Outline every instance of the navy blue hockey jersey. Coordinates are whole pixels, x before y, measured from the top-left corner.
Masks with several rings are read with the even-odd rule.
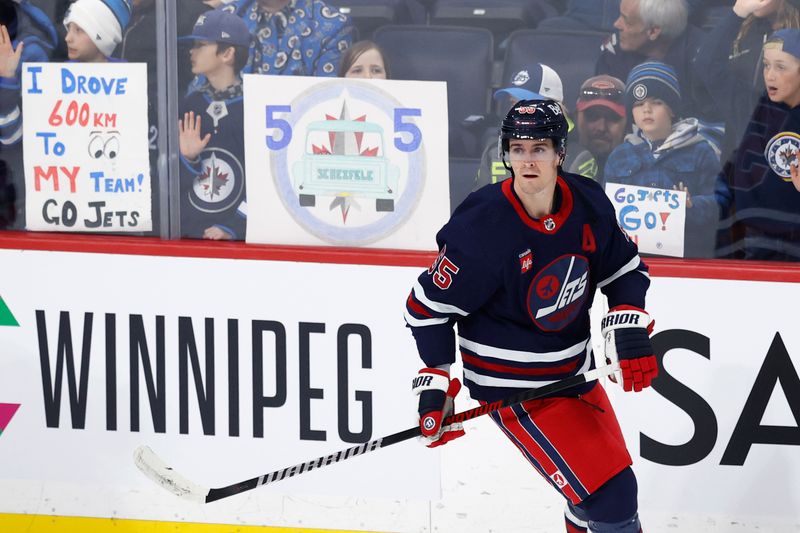
[[[181,201],[180,205],[181,237],[202,238],[205,229],[212,226],[220,227],[231,235],[234,240],[244,240],[246,227],[246,194],[244,164],[243,96],[241,84],[232,86],[226,91],[216,92],[207,84],[198,91],[186,96],[181,106],[180,117],[190,110],[202,117],[201,138],[210,133],[211,139],[195,163],[191,163],[181,156]]]
[[[597,287],[607,295],[610,306],[626,304],[644,308],[649,279],[647,268],[638,255],[637,247],[618,226],[612,205],[597,182],[574,174],[562,173],[556,182],[556,213],[539,220],[529,216],[513,190],[513,179],[484,187],[468,196],[437,235],[440,254],[428,270],[419,276],[406,302],[405,320],[413,332],[421,359],[431,367],[455,362],[455,324],[464,368],[464,380],[473,398],[492,402],[525,388],[542,386],[594,368],[591,351],[589,310]],[[590,386],[567,392],[576,395]]]

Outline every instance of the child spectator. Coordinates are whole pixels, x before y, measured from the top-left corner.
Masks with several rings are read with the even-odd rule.
[[[718,255],[739,257],[743,253],[744,259],[791,261],[800,261],[800,193],[792,181],[792,173],[797,174],[798,150],[800,146],[800,29],[783,29],[774,32],[763,46],[763,76],[767,91],[759,101],[736,151],[720,176],[718,191],[721,207],[726,220],[720,225],[726,228],[731,227],[731,235],[723,235],[723,244],[732,241],[728,248],[723,248]]]
[[[129,22],[131,14],[131,0],[78,0],[69,6],[63,21],[67,33],[65,38],[69,60],[81,62],[99,62],[114,61],[110,56],[117,44],[121,41],[122,33]],[[25,51],[28,41],[23,40],[14,45],[6,26],[0,24],[0,118],[0,141],[5,145],[15,145],[22,142],[22,129],[20,67],[22,61],[27,60]],[[20,166],[19,171],[13,174],[16,186],[15,197],[17,208],[15,228],[24,229],[24,209],[25,199],[24,183]]]
[[[131,11],[130,0],[76,0],[66,13],[63,23],[68,32],[65,38],[69,60],[81,62],[107,62],[116,45],[121,41],[122,33],[130,19]],[[0,25],[0,116],[5,117],[16,116],[17,120],[0,122],[0,138],[4,139],[4,145],[21,140],[22,124],[20,116],[20,65],[24,58],[25,41],[19,41],[15,48],[6,26]]]
[[[243,240],[245,236],[245,198],[243,100],[241,72],[247,60],[250,43],[250,35],[244,22],[238,16],[219,10],[211,10],[199,17],[190,36],[183,38],[195,40],[189,56],[192,72],[206,81],[183,99],[181,112],[183,118],[179,120],[179,141],[181,157],[180,217],[182,237],[218,240]]]
[[[108,62],[115,48],[122,41],[122,33],[130,20],[132,7],[130,0],[78,0],[69,7],[63,22],[67,32],[65,39],[68,57],[71,61],[86,62]]]
[[[714,196],[714,183],[720,167],[718,138],[722,135],[721,128],[708,127],[694,117],[676,121],[676,111],[681,108],[681,91],[676,74],[672,66],[656,61],[649,61],[634,67],[627,80],[625,97],[627,110],[632,115],[634,124],[633,133],[626,136],[624,142],[611,153],[605,167],[605,182],[687,191],[684,255],[688,257],[709,257],[713,249],[714,230],[717,214]]]
[[[357,78],[386,79],[390,79],[390,73],[386,56],[381,48],[374,42],[367,40],[362,40],[349,47],[342,56],[339,66],[338,77]]]
[[[725,121],[725,142],[722,159],[726,160],[731,151],[738,145],[748,121],[760,97],[764,91],[761,60],[761,49],[767,37],[775,30],[787,28],[800,28],[800,0],[736,0],[732,7],[704,38],[696,56],[693,67],[696,79],[700,80],[714,97],[715,115]]]

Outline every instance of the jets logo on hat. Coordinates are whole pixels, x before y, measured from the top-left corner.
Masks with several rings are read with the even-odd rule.
[[[530,80],[530,76],[527,70],[521,70],[513,77],[512,84],[516,86],[521,86],[526,84]]]
[[[632,91],[634,97],[638,100],[642,100],[646,98],[647,94],[647,89],[646,85],[640,83],[635,86]]]
[[[764,155],[771,169],[777,174],[782,177],[784,181],[791,182],[790,164],[797,160],[797,151],[800,150],[800,135],[790,131],[785,131],[777,134],[768,142],[764,152]]]

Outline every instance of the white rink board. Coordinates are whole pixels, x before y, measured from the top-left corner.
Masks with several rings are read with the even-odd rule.
[[[654,278],[648,297],[648,309],[656,321],[654,343],[664,331],[675,338],[671,345],[684,345],[693,336],[709,338],[706,356],[685,347],[674,347],[663,356],[666,373],[691,390],[695,398],[688,400],[697,422],[671,400],[652,390],[632,395],[610,387],[628,445],[632,453],[639,478],[642,507],[663,510],[680,509],[694,513],[759,515],[766,514],[785,517],[794,523],[800,523],[800,391],[797,374],[800,367],[800,334],[794,309],[800,295],[800,285],[793,283],[753,282],[698,279]],[[640,433],[670,446],[682,446],[680,455],[696,454],[696,462],[680,466],[669,466],[640,457]],[[743,429],[734,442],[754,442],[743,459],[724,458],[744,409],[748,402],[754,411],[748,429]],[[759,443],[760,439],[771,440],[767,426],[782,427],[794,444]],[[703,442],[689,444],[699,426],[702,436]],[[766,381],[750,396],[760,372]],[[785,351],[772,343],[777,336],[783,341]],[[662,374],[656,387],[666,388],[665,378]],[[781,383],[793,386],[788,398]],[[715,440],[710,429],[715,422],[718,428]]]
[[[372,369],[361,368],[358,342],[350,342],[348,374],[350,389],[373,392],[373,439],[413,426],[414,402],[408,391],[408,379],[418,368],[412,337],[402,323],[402,305],[419,267],[360,266],[220,259],[200,259],[0,250],[5,275],[0,294],[21,327],[0,327],[0,403],[23,404],[0,438],[0,513],[32,513],[336,529],[433,533],[437,531],[511,532],[563,530],[562,503],[485,417],[467,423],[468,436],[435,452],[410,442],[206,506],[182,502],[145,479],[133,466],[130,455],[137,444],[148,443],[180,471],[205,485],[224,485],[350,446],[337,439],[336,333],[343,323],[365,324],[372,334]],[[685,329],[709,337],[710,359],[684,349],[670,351],[665,358],[667,372],[710,405],[719,429],[710,452],[695,464],[669,467],[638,456],[640,432],[665,444],[682,445],[694,435],[693,419],[657,390],[627,395],[608,385],[630,447],[640,483],[641,513],[647,532],[687,531],[793,533],[800,531],[800,512],[796,503],[800,466],[797,445],[753,444],[742,466],[719,465],[776,332],[780,333],[795,370],[800,366],[800,341],[791,310],[800,293],[797,284],[655,278],[647,301],[659,335]],[[50,362],[55,360],[59,311],[70,311],[75,360],[80,360],[84,312],[94,312],[86,429],[71,429],[68,387],[63,383],[60,428],[46,428],[35,311],[46,311]],[[194,383],[189,371],[189,435],[180,435],[178,414],[177,317],[191,316],[201,362],[204,356],[204,317],[215,317],[216,371],[216,435],[203,435]],[[141,431],[130,431],[128,360],[128,319],[133,314],[143,315],[151,358],[155,357],[155,316],[165,316],[167,430],[158,436],[153,430],[144,378],[140,382]],[[255,319],[281,322],[287,333],[287,396],[284,406],[265,409],[265,438],[252,438],[250,322]],[[323,399],[311,399],[311,429],[326,431],[327,442],[300,441],[299,322],[325,324],[325,333],[310,334],[310,387],[323,389]],[[227,319],[239,319],[240,436],[228,437]],[[115,314],[117,342],[117,431],[106,430],[105,314]],[[777,386],[760,424],[798,429],[785,393]],[[359,404],[350,397],[350,430],[360,429]],[[459,396],[458,410],[475,405]]]
[[[186,508],[186,520],[236,521],[236,513],[215,514],[220,507],[193,507],[183,505],[146,479],[133,465],[132,452],[138,444],[148,444],[178,470],[206,486],[223,486],[353,446],[339,439],[338,379],[346,372],[350,393],[346,393],[350,432],[360,432],[363,426],[362,405],[355,391],[370,393],[373,427],[369,440],[413,427],[415,406],[408,389],[419,366],[412,337],[402,318],[403,304],[418,269],[301,263],[175,258],[2,250],[0,256],[6,282],[1,295],[21,326],[0,328],[0,402],[22,404],[0,439],[0,512],[36,512],[42,509],[11,497],[19,486],[67,487],[68,498],[51,500],[52,506],[69,515],[72,506],[89,515],[163,519],[148,506],[128,507],[128,496],[162,499],[169,509]],[[233,497],[232,508],[258,504],[258,498],[271,494],[306,494],[428,499],[439,495],[439,453],[428,453],[413,440],[257,490],[255,499]],[[73,430],[66,370],[63,379],[59,426],[47,428],[37,331],[37,311],[44,311],[53,380],[60,312],[69,312],[75,362],[79,373],[85,312],[93,313],[85,428]],[[188,434],[179,433],[178,319],[191,316],[204,378],[205,317],[213,317],[216,350],[215,435],[204,435],[191,367],[188,373]],[[256,319],[281,324],[286,332],[286,395],[284,405],[264,408],[264,438],[253,438],[251,322]],[[150,359],[156,361],[156,316],[164,316],[166,432],[155,433],[140,361],[140,432],[130,430],[129,316],[143,315]],[[238,319],[240,436],[228,436],[228,319]],[[116,316],[116,430],[107,430],[108,396],[106,392],[106,316]],[[325,432],[325,441],[301,439],[301,323],[313,324],[308,339],[308,431]],[[356,324],[370,331],[371,368],[364,368],[361,337],[350,336],[343,371],[336,339],[344,324]],[[277,396],[275,334],[264,334],[264,396]],[[415,465],[413,480],[408,474],[408,464]]]

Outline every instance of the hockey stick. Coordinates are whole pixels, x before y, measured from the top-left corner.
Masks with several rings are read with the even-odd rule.
[[[182,498],[200,503],[208,503],[254,489],[260,486],[269,484],[380,449],[421,435],[419,427],[415,427],[324,456],[227,486],[210,489],[197,485],[168,466],[147,445],[139,446],[134,453],[134,463],[146,476],[165,489]],[[454,422],[463,422],[501,409],[516,404],[540,398],[608,376],[620,368],[616,363],[602,367],[534,389],[525,390],[502,400],[480,406],[449,416],[444,420],[443,425],[448,425]]]

